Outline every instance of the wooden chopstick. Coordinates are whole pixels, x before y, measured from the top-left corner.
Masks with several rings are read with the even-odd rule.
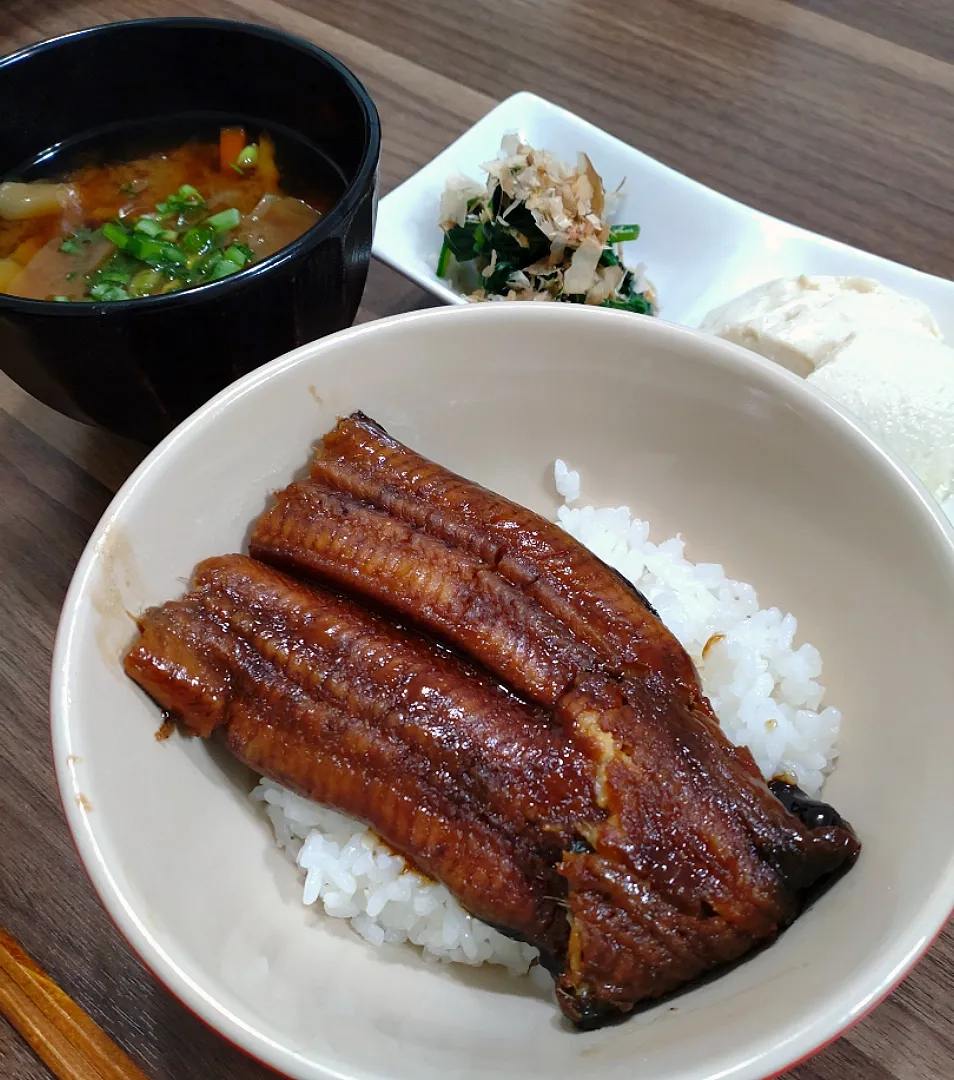
[[[81,1008],[73,1002],[0,927],[0,1010],[59,1080],[147,1080],[145,1075]]]

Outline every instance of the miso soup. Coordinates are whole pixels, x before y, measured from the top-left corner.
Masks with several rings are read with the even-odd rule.
[[[331,209],[344,187],[341,176],[318,150],[290,133],[236,122],[222,123],[191,118],[137,129],[113,130],[74,141],[43,156],[0,184],[0,291],[20,297],[65,302],[112,301],[162,295],[220,280],[272,255],[296,240]]]

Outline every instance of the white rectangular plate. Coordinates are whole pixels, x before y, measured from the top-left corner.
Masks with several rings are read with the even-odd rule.
[[[448,176],[459,172],[482,181],[481,164],[496,157],[502,135],[515,130],[531,145],[549,150],[572,162],[578,151],[586,151],[609,189],[625,178],[625,198],[616,220],[640,223],[641,237],[626,246],[626,264],[645,263],[647,276],[657,288],[663,318],[694,327],[711,308],[767,280],[804,274],[867,276],[926,303],[932,310],[945,336],[954,337],[954,283],[862,251],[755,211],[680,174],[571,113],[532,94],[523,91],[503,101],[439,155],[380,202],[373,247],[375,256],[448,303],[467,302],[434,273],[441,242],[438,215],[440,195]]]

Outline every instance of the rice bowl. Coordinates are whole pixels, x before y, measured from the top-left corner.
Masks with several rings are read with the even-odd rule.
[[[419,314],[362,327],[307,347],[239,382],[180,428],[130,479],[95,532],[67,598],[56,653],[52,691],[55,761],[70,824],[85,864],[110,914],[144,960],[189,1007],[254,1056],[296,1078],[549,1078],[630,1076],[637,1066],[659,1080],[762,1080],[836,1035],[899,981],[946,918],[954,898],[954,841],[923,824],[954,814],[948,777],[954,753],[946,711],[954,686],[945,647],[954,631],[954,552],[950,533],[922,489],[837,408],[790,377],[730,346],[653,320],[546,305],[491,305]],[[181,589],[181,581],[210,550],[237,550],[269,491],[292,479],[306,445],[346,411],[360,406],[377,413],[430,454],[552,517],[559,509],[545,465],[560,456],[580,472],[586,500],[596,506],[628,505],[661,538],[683,532],[695,564],[722,563],[727,578],[754,582],[762,605],[798,614],[800,639],[812,642],[826,661],[824,683],[843,714],[839,760],[824,793],[846,811],[867,843],[858,867],[773,946],[729,973],[616,1029],[577,1035],[561,1028],[533,982],[462,965],[423,964],[410,949],[367,949],[341,920],[316,920],[301,903],[301,888],[249,794],[255,783],[194,740],[154,741],[156,712],[122,676],[117,662],[132,632],[127,615]],[[890,627],[891,664],[875,664]],[[895,792],[890,816],[882,813],[885,789]]]

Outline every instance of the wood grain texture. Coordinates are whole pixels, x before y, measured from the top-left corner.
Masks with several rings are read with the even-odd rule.
[[[0,8],[0,52],[87,25],[147,15],[218,15],[277,25],[329,47],[362,77],[379,106],[385,131],[381,182],[385,191],[419,167],[504,95],[531,87],[694,178],[786,219],[943,276],[954,277],[954,12],[950,0],[640,0],[626,5],[603,0],[472,0],[465,8],[454,0],[31,0],[6,0]],[[98,517],[144,450],[54,414],[0,376],[0,831],[0,922],[151,1077],[179,1080],[261,1080],[272,1075],[207,1031],[152,979],[121,940],[93,895],[62,820],[50,761],[46,686],[57,616],[75,563]],[[954,1076],[954,933],[950,928],[906,983],[847,1036],[788,1074],[786,1080],[942,1080]],[[372,266],[360,320],[432,304],[422,291],[380,266]],[[50,1076],[11,1029],[0,1020],[0,1077],[35,1080]]]
[[[0,1010],[37,1054],[61,1080],[147,1080],[144,1073],[105,1034],[23,950],[0,927]]]

